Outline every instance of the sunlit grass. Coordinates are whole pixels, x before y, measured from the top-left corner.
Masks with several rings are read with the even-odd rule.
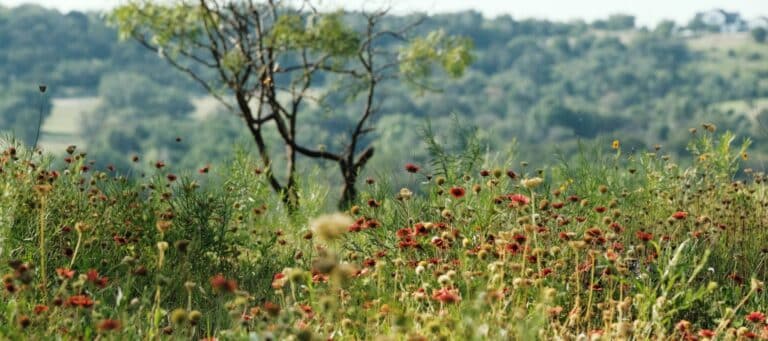
[[[690,136],[691,167],[682,167],[661,148],[629,154],[623,152],[621,139],[556,160],[556,167],[532,169],[522,160],[483,164],[470,155],[443,154],[437,145],[430,146],[436,161],[430,166],[402,162],[402,172],[362,180],[360,201],[344,213],[324,216],[329,189],[316,172],[302,178],[301,205],[297,211],[287,211],[265,181],[265,167],[242,153],[234,163],[182,171],[156,160],[139,160],[156,168],[144,178],[126,178],[107,169],[95,168],[75,149],[63,168],[52,169],[52,159],[33,156],[21,146],[9,147],[2,154],[0,180],[0,272],[3,283],[0,305],[0,337],[7,339],[85,338],[128,339],[289,339],[457,339],[743,339],[768,337],[764,316],[766,294],[762,282],[768,273],[765,174],[740,167],[749,144],[706,124]],[[406,188],[390,188],[395,179]]]

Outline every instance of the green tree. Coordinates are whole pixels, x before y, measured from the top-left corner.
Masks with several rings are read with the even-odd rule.
[[[122,109],[132,109],[138,118],[145,118],[158,114],[165,114],[178,119],[185,118],[194,108],[187,95],[177,88],[162,86],[146,76],[137,73],[123,72],[105,74],[101,79],[99,84],[98,93],[102,100],[101,110],[107,111],[111,108]]]
[[[756,42],[761,43],[765,42],[767,37],[768,37],[768,30],[765,29],[767,28],[760,27],[756,27],[758,28],[754,28],[751,32],[751,34],[753,38]]]
[[[303,2],[302,8],[288,7],[281,2],[239,1],[222,0],[163,4],[146,1],[132,1],[114,10],[110,20],[117,25],[121,38],[132,38],[148,48],[162,55],[171,65],[194,79],[231,111],[239,113],[252,136],[264,165],[272,166],[272,155],[264,137],[267,129],[276,129],[286,148],[287,179],[280,181],[273,170],[268,174],[273,190],[283,193],[284,201],[290,206],[298,205],[296,155],[338,163],[344,183],[340,205],[349,205],[356,197],[356,179],[373,154],[373,147],[365,136],[373,130],[381,99],[377,90],[382,83],[399,80],[419,86],[428,86],[423,80],[438,67],[451,76],[460,76],[471,60],[469,41],[437,31],[414,37],[411,32],[422,20],[395,27],[387,27],[381,23],[388,11],[363,13],[360,21],[344,13],[322,13],[315,10],[311,1]],[[314,147],[311,142],[312,131],[305,131],[303,115],[311,105],[323,106],[326,94],[340,95],[350,100],[361,99],[358,113],[353,119],[352,129],[343,134],[344,146],[336,150]],[[320,78],[332,80],[334,86],[324,86]],[[199,68],[210,69],[212,73],[202,72]]]
[[[0,88],[0,126],[4,130],[11,133],[18,139],[31,146],[35,143],[35,138],[40,127],[40,110],[42,109],[43,120],[49,116],[51,111],[51,102],[49,96],[42,96],[37,85],[24,87],[18,85],[14,85],[7,89]]]

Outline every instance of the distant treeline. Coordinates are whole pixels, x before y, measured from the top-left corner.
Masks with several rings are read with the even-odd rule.
[[[426,161],[427,148],[413,148],[421,145],[424,122],[429,119],[435,133],[450,142],[454,113],[460,121],[473,123],[491,152],[505,152],[515,145],[517,158],[534,162],[558,150],[568,156],[580,142],[620,139],[624,149],[644,150],[660,143],[670,153],[684,152],[689,128],[708,122],[753,139],[758,150],[767,137],[761,125],[768,124],[768,110],[760,110],[762,97],[768,99],[768,45],[757,43],[747,31],[755,29],[761,21],[749,22],[734,13],[715,11],[699,13],[688,23],[663,22],[652,28],[637,27],[633,16],[616,15],[589,23],[583,21],[557,22],[501,16],[491,19],[470,11],[430,16],[418,30],[444,29],[447,33],[467,36],[474,41],[475,62],[466,76],[457,81],[443,82],[438,78],[428,85],[436,91],[416,92],[406,84],[386,86],[386,101],[375,136],[378,151],[370,169],[372,173],[401,167],[403,160]],[[250,148],[248,136],[234,115],[214,114],[192,120],[192,99],[206,94],[202,89],[135,42],[118,42],[116,30],[106,25],[100,14],[75,12],[64,14],[32,5],[0,10],[0,127],[27,139],[36,119],[38,83],[47,83],[52,97],[101,96],[102,104],[81,123],[89,152],[103,156],[100,162],[129,167],[131,154],[140,154],[192,168],[229,157],[234,142]],[[315,123],[306,131],[307,141],[332,147],[335,132],[350,129],[347,117],[359,113],[357,99],[329,98],[330,106],[314,108],[310,119]],[[416,17],[389,17],[393,27]],[[740,35],[717,36],[715,32],[745,32]],[[349,15],[346,20],[360,20],[359,16]],[[327,87],[340,86],[327,79]],[[729,44],[716,43],[725,38]]]

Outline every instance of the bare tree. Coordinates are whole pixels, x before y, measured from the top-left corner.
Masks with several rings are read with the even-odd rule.
[[[416,85],[438,65],[454,76],[460,76],[471,60],[470,43],[465,39],[448,36],[439,31],[423,36],[411,37],[412,32],[422,21],[417,20],[396,29],[387,29],[383,23],[388,11],[384,10],[366,13],[320,13],[309,0],[292,7],[280,1],[212,1],[201,0],[162,5],[146,1],[131,2],[116,9],[109,18],[118,26],[121,38],[132,38],[147,48],[158,53],[171,65],[199,83],[228,109],[239,114],[252,135],[262,161],[270,169],[267,173],[272,188],[283,195],[283,201],[291,207],[298,205],[297,180],[297,155],[338,163],[344,183],[339,206],[347,206],[356,199],[356,179],[375,152],[364,136],[373,131],[376,116],[381,112],[379,88],[382,83],[400,79]],[[320,75],[326,79],[331,77],[342,84],[349,95],[363,97],[363,105],[346,137],[344,146],[334,151],[313,147],[298,134],[303,122],[300,113],[307,111],[307,101],[325,105],[324,96],[315,96],[313,90],[321,89]],[[265,137],[266,128],[275,129],[285,147],[286,162],[286,179],[282,182],[271,168],[273,159]],[[364,20],[356,27],[348,22],[355,18]]]

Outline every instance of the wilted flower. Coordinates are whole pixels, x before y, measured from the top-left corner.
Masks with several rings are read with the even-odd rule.
[[[412,197],[413,193],[407,188],[401,188],[400,192],[399,190],[398,198],[404,200],[408,200]]]
[[[54,188],[49,184],[45,184],[43,185],[35,185],[33,188],[36,193],[41,196],[44,196],[48,194]]]
[[[353,219],[346,215],[341,213],[333,213],[335,214],[324,215],[316,218],[310,222],[311,229],[313,234],[324,240],[329,241],[335,240],[348,230],[348,227],[354,223]]]
[[[535,177],[531,178],[528,178],[521,181],[522,184],[525,188],[532,189],[537,187],[543,183],[543,179],[539,177]]]
[[[164,252],[168,249],[169,245],[167,242],[163,241],[157,243],[157,247],[160,252]]]
[[[98,329],[103,332],[108,331],[114,331],[119,330],[121,329],[121,325],[120,321],[111,319],[107,319],[102,321],[98,324]]]

